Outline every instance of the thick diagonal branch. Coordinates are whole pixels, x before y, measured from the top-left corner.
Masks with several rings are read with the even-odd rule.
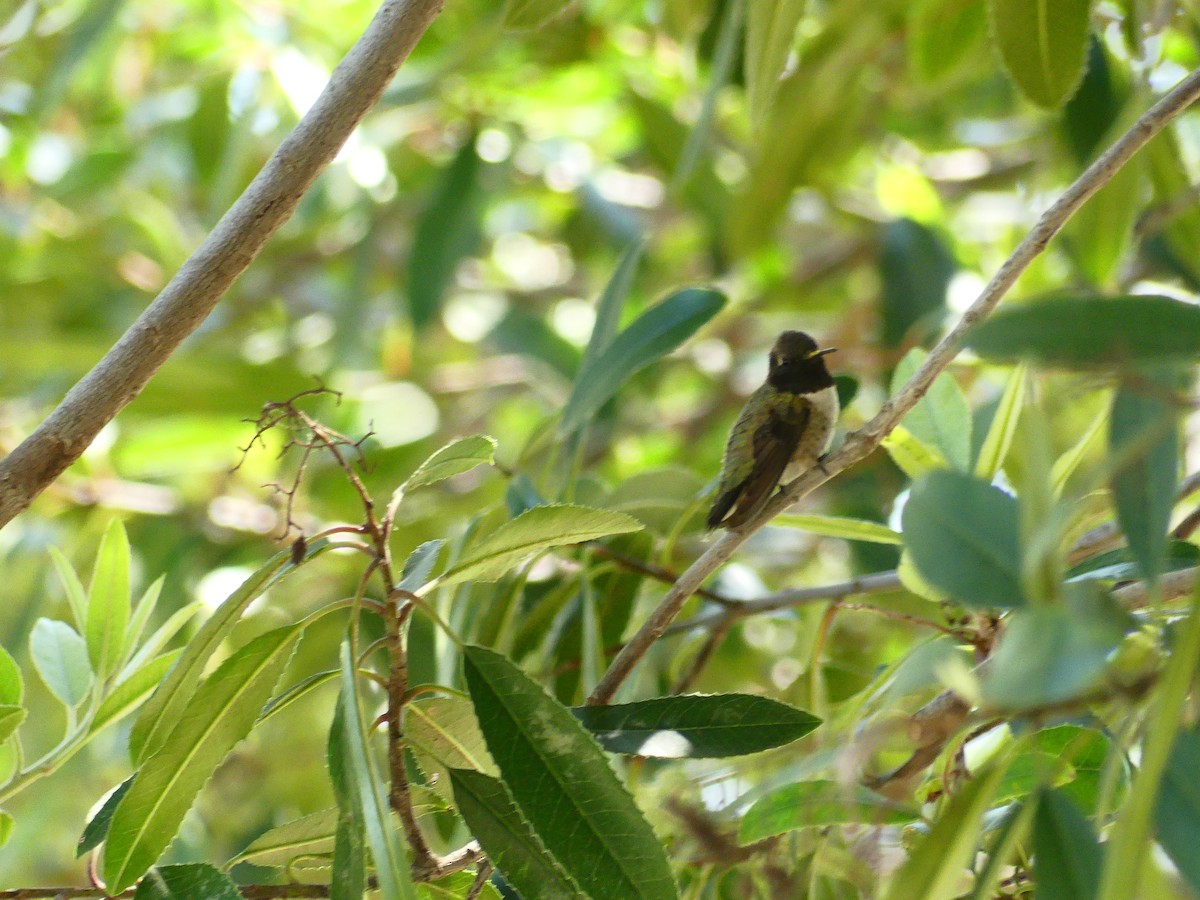
[[[653,643],[663,634],[684,603],[754,533],[782,511],[838,473],[866,458],[924,395],[961,348],[966,332],[989,315],[1021,274],[1084,202],[1109,182],[1117,171],[1160,130],[1200,96],[1200,70],[1189,75],[1138,119],[1133,126],[1088,167],[1070,187],[1044,213],[951,331],[940,341],[914,376],[865,426],[850,434],[841,448],[825,461],[823,467],[809,470],[784,488],[761,512],[739,530],[725,532],[678,579],[648,619],[617,656],[587,701],[591,704],[607,704]]]
[[[114,347],[71,390],[50,416],[0,463],[0,528],[17,516],[85,450],[106,423],[135,398],[186,337],[193,332],[257,255],[270,236],[289,218],[316,177],[332,161],[357,124],[372,107],[442,7],[444,0],[386,0],[364,33],[335,70],[320,97],[206,239]]]

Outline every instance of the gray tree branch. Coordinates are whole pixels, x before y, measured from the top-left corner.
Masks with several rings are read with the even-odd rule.
[[[319,98],[217,225],[146,310],[90,372],[80,380],[41,425],[0,462],[0,528],[13,519],[82,454],[105,424],[134,399],[180,344],[203,321],[276,230],[291,216],[305,192],[334,157],[361,119],[371,109],[442,7],[445,0],[385,0],[364,33],[337,67]]]

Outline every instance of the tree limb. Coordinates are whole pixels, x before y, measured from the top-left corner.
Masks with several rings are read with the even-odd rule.
[[[863,427],[849,435],[841,448],[827,458],[822,467],[814,467],[790,483],[741,529],[724,532],[682,575],[607,670],[587,702],[596,705],[608,703],[653,643],[662,635],[687,599],[752,535],[782,511],[837,474],[867,457],[920,399],[961,348],[966,332],[989,315],[1022,273],[1074,213],[1116,173],[1140,149],[1169,122],[1200,96],[1200,69],[1187,76],[1137,120],[1131,128],[1094,161],[1041,217],[950,332],[940,341],[908,383]]]
[[[37,429],[0,462],[0,529],[21,512],[88,447],[100,430],[134,399],[180,344],[203,321],[242,272],[250,265],[270,236],[291,216],[305,192],[336,155],[359,121],[370,110],[442,7],[445,0],[385,0],[364,33],[336,68],[321,95],[222,219],[146,310],[96,366],[73,387],[61,403]]]

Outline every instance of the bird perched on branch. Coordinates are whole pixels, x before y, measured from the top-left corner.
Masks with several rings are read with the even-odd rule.
[[[834,383],[823,358],[836,348],[821,349],[807,333],[787,330],[780,335],[770,353],[767,381],[750,396],[731,432],[725,452],[716,499],[707,519],[707,527],[739,528],[762,509],[777,485],[791,480],[818,463],[830,444],[840,408]]]

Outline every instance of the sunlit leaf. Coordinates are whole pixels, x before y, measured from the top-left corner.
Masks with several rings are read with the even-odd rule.
[[[897,804],[861,786],[849,786],[830,781],[821,780],[792,784],[776,789],[757,799],[743,815],[739,825],[738,838],[741,843],[746,844],[801,828],[846,824],[886,825],[907,823],[919,819],[919,811]]]
[[[964,393],[950,374],[943,371],[934,381],[928,390],[903,419],[905,428],[923,443],[936,448],[951,465],[961,471],[968,471],[970,467],[971,439],[971,415]],[[927,353],[915,347],[898,364],[892,377],[891,391],[894,396],[912,377],[927,358]]]
[[[107,694],[97,710],[90,724],[90,731],[95,733],[127,714],[160,683],[182,653],[181,648],[163,654],[135,670],[121,681]]]
[[[990,482],[1000,470],[1008,454],[1019,423],[1021,410],[1027,394],[1028,368],[1022,364],[1014,369],[1008,380],[979,452],[974,471],[977,476]]]
[[[1089,23],[1090,0],[988,0],[994,40],[1006,69],[1024,95],[1043,108],[1059,107],[1077,88],[1083,76]]]
[[[422,463],[405,482],[404,489],[409,490],[422,485],[429,485],[468,471],[478,466],[492,463],[496,446],[495,438],[485,435],[477,435],[454,441],[438,450]]]
[[[419,758],[433,782],[433,788],[449,800],[451,796],[448,770],[469,768],[493,776],[497,774],[495,765],[487,751],[483,736],[479,730],[472,704],[463,698],[439,698],[411,702],[405,706],[405,738],[419,754]]]
[[[338,822],[338,809],[331,808],[310,814],[271,829],[262,834],[226,863],[226,869],[243,860],[261,866],[285,866],[290,860],[299,856],[331,854],[333,848],[334,836]]]
[[[882,444],[895,464],[910,478],[915,480],[931,472],[949,468],[949,463],[938,449],[925,443],[910,432],[902,425],[898,425],[882,439]]]
[[[794,42],[796,29],[807,4],[805,0],[748,0],[744,60],[747,97],[751,120],[757,124],[763,120],[774,96],[776,85],[786,63]]]
[[[126,631],[130,614],[130,587],[129,583],[130,549],[125,530],[119,519],[113,519],[106,530],[99,547],[87,599],[87,625],[85,634],[91,666],[99,681],[105,682],[121,663],[126,641]]]

